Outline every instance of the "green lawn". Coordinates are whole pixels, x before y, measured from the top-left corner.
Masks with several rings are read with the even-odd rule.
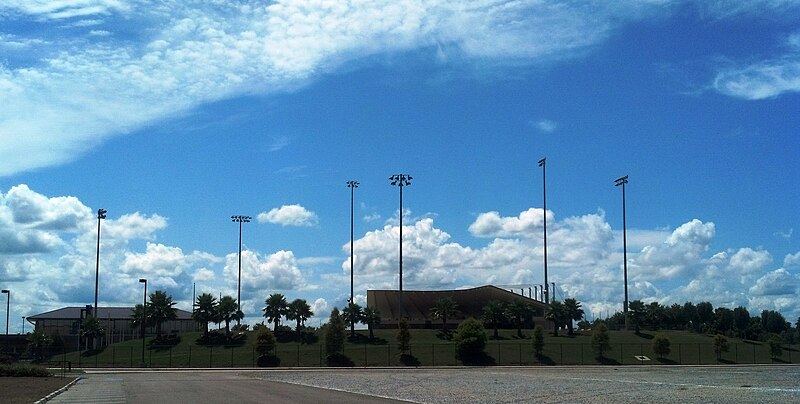
[[[486,352],[496,365],[534,365],[563,364],[567,365],[612,364],[636,365],[640,364],[795,363],[800,363],[800,353],[797,346],[785,347],[783,355],[775,360],[770,358],[768,344],[729,338],[730,350],[717,359],[713,349],[711,336],[681,331],[643,331],[640,335],[624,331],[610,331],[611,349],[602,359],[596,359],[591,347],[591,332],[578,332],[573,336],[567,336],[565,332],[556,338],[546,332],[543,357],[535,359],[530,338],[531,330],[524,330],[524,339],[517,339],[515,330],[500,330],[500,339],[488,341]],[[245,343],[235,346],[202,346],[194,343],[201,333],[183,333],[179,344],[169,347],[147,347],[144,351],[144,363],[150,367],[222,367],[254,367],[258,355],[254,348],[255,333],[250,332]],[[396,330],[375,330],[375,341],[368,341],[368,331],[358,331],[358,341],[346,343],[344,352],[356,366],[400,366],[396,341]],[[139,367],[142,363],[142,344],[140,339],[110,345],[98,352],[69,353],[53,356],[52,361],[69,361],[73,367]],[[455,344],[440,338],[438,330],[412,330],[411,353],[421,366],[451,366],[462,364],[455,358]],[[325,367],[324,342],[320,341],[312,344],[279,343],[275,351],[283,366]],[[671,353],[664,358],[658,358],[651,350],[652,339],[655,334],[663,334],[671,339]],[[636,356],[645,356],[650,359],[642,361]]]

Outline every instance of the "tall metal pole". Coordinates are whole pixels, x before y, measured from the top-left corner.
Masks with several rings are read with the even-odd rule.
[[[141,278],[143,279],[139,279],[139,283],[144,283],[143,302],[142,309],[141,328],[142,342],[142,346],[141,361],[143,367],[145,363],[145,326],[147,315],[147,311],[146,307],[147,301],[146,302],[147,292],[147,279]]]
[[[389,177],[390,182],[391,185],[395,185],[399,187],[399,201],[400,205],[399,218],[399,293],[399,309],[398,313],[402,318],[403,305],[402,307],[403,293],[403,217],[403,188],[411,184],[412,176],[405,174],[396,174]]]
[[[107,211],[101,208],[97,212],[97,233],[96,266],[96,272],[95,287],[93,316],[97,319],[98,303],[98,297],[99,275],[99,263],[100,241],[100,225],[101,219],[105,219]]]
[[[1,291],[3,294],[7,294],[7,307],[6,326],[6,330],[5,334],[8,335],[9,333],[9,324],[10,302],[10,298],[11,294],[10,290],[5,290],[5,289]]]
[[[237,299],[237,326],[240,326],[241,300],[241,263],[242,241],[242,223],[248,223],[252,218],[249,216],[235,215],[231,216],[232,222],[239,222],[239,233],[238,256],[238,276]]]
[[[624,270],[624,320],[625,330],[629,330],[629,317],[628,306],[629,306],[628,293],[627,258],[626,215],[626,203],[625,186],[628,182],[628,176],[626,175],[615,180],[615,186],[622,186],[622,195],[623,217],[623,246],[624,262],[623,266]]]
[[[350,220],[350,303],[354,303],[354,191],[360,184],[356,181],[352,180],[347,182],[347,186],[351,189]]]
[[[544,254],[544,283],[545,287],[544,294],[546,304],[549,304],[549,292],[547,287],[548,283],[548,269],[547,246],[547,202],[546,195],[546,158],[542,158],[537,164],[542,167],[543,183],[543,202],[544,228],[543,232],[544,236],[543,240]]]

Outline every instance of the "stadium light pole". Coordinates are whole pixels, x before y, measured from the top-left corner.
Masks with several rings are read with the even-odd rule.
[[[242,241],[242,223],[249,223],[252,218],[249,216],[235,215],[231,217],[232,221],[239,223],[239,235],[238,258],[238,276],[237,299],[237,326],[240,326],[241,317],[239,314],[241,311],[241,263]]]
[[[96,272],[95,287],[93,316],[97,318],[98,302],[99,273],[99,263],[100,241],[100,224],[102,219],[106,219],[107,210],[102,208],[97,210],[97,237],[96,260]]]
[[[624,264],[623,262],[624,276],[624,305],[623,309],[624,313],[624,322],[625,330],[629,330],[629,317],[628,308],[629,304],[628,297],[628,288],[627,265],[626,217],[626,203],[625,186],[628,182],[628,176],[626,175],[615,180],[615,186],[622,186],[622,196],[623,218],[623,255]]]
[[[141,359],[142,367],[145,363],[145,325],[147,314],[146,307],[147,301],[146,303],[147,291],[147,279],[141,278],[140,277],[139,282],[144,284],[143,301],[142,317],[140,321],[141,323],[142,346],[142,350]]]
[[[551,290],[553,295],[553,299],[551,299],[551,301],[555,301],[555,293],[556,289],[555,286],[555,282],[551,282],[552,288]]]
[[[543,214],[544,218],[543,223],[543,231],[544,239],[543,237],[544,257],[544,277],[545,291],[544,289],[545,303],[549,304],[549,292],[547,288],[548,282],[548,269],[547,246],[547,222],[546,217],[547,213],[546,194],[546,158],[543,158],[538,161],[538,165],[542,167],[543,185]]]
[[[359,181],[351,180],[347,182],[347,187],[351,189],[350,220],[350,303],[354,303],[354,190],[360,185]]]
[[[10,290],[4,289],[2,291],[3,294],[7,294],[7,307],[6,326],[6,330],[5,334],[8,335],[9,333],[9,324],[10,302],[10,298],[11,294]]]
[[[26,316],[22,316],[22,335],[25,335],[25,322]]]
[[[389,177],[390,185],[399,187],[399,203],[400,207],[399,214],[399,293],[400,291],[399,300],[399,307],[398,314],[402,319],[403,305],[402,307],[403,293],[403,254],[402,256],[403,238],[403,187],[411,185],[412,176],[405,174],[396,174]]]

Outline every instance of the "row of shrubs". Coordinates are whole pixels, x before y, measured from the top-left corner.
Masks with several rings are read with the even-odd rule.
[[[0,364],[0,377],[47,377],[52,376],[52,373],[47,369],[43,367],[34,365],[17,363],[15,364]]]

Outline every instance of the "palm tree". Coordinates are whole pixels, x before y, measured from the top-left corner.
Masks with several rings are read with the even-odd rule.
[[[230,337],[230,323],[238,318],[240,318],[239,315],[238,305],[235,299],[231,296],[226,295],[222,297],[216,307],[216,320],[220,322],[225,322],[226,336]]]
[[[83,319],[81,326],[80,332],[80,336],[82,337],[92,345],[92,349],[96,348],[95,343],[97,338],[101,337],[105,334],[105,330],[97,317],[91,316]]]
[[[370,339],[374,339],[373,326],[380,324],[381,320],[381,316],[379,310],[373,307],[366,307],[363,311],[363,319],[364,323],[368,326],[369,333],[370,335]]]
[[[145,307],[141,304],[137,304],[131,313],[131,320],[130,327],[134,330],[138,331],[142,329],[142,321],[145,327],[150,325],[148,319],[149,317],[147,313],[145,313]],[[144,334],[139,337],[144,337]]]
[[[177,319],[177,315],[174,307],[176,303],[172,299],[165,291],[157,290],[150,295],[150,302],[148,305],[148,316],[151,323],[155,325],[157,338],[161,338],[161,327],[164,322]]]
[[[514,322],[517,327],[517,336],[521,338],[522,336],[522,325],[524,321],[533,311],[529,305],[525,302],[521,300],[515,300],[507,306],[507,311],[510,318],[512,318]]]
[[[566,311],[565,307],[561,302],[557,301],[552,301],[545,316],[546,319],[552,321],[554,325],[554,330],[553,335],[558,337],[558,328],[565,322],[566,316]]]
[[[446,327],[447,319],[452,317],[458,314],[459,312],[457,303],[449,296],[437,299],[434,306],[430,309],[430,313],[433,318],[442,320],[442,331],[446,333]]]
[[[573,298],[568,298],[564,300],[564,306],[566,314],[565,319],[567,321],[568,333],[569,335],[573,335],[573,321],[579,321],[583,319],[584,313],[580,302]]]
[[[505,316],[506,310],[505,304],[499,301],[495,300],[490,300],[487,305],[483,307],[483,317],[485,321],[491,323],[494,332],[493,336],[494,340],[498,338],[498,324],[505,320]]]
[[[284,295],[279,293],[273,293],[265,301],[264,316],[269,323],[274,323],[274,330],[276,332],[282,317],[288,313],[288,304]]]
[[[299,333],[301,327],[307,319],[314,315],[312,311],[310,306],[305,299],[296,299],[288,304],[286,316],[287,320],[292,320],[296,321],[296,329]]]
[[[343,319],[344,317],[345,322],[350,324],[350,328],[351,338],[355,338],[354,324],[362,321],[363,314],[361,306],[356,303],[349,303],[342,311]]]
[[[208,324],[215,319],[217,304],[216,299],[210,294],[204,293],[196,297],[196,306],[192,315],[195,321],[202,323],[204,328],[204,336],[208,336]]]

